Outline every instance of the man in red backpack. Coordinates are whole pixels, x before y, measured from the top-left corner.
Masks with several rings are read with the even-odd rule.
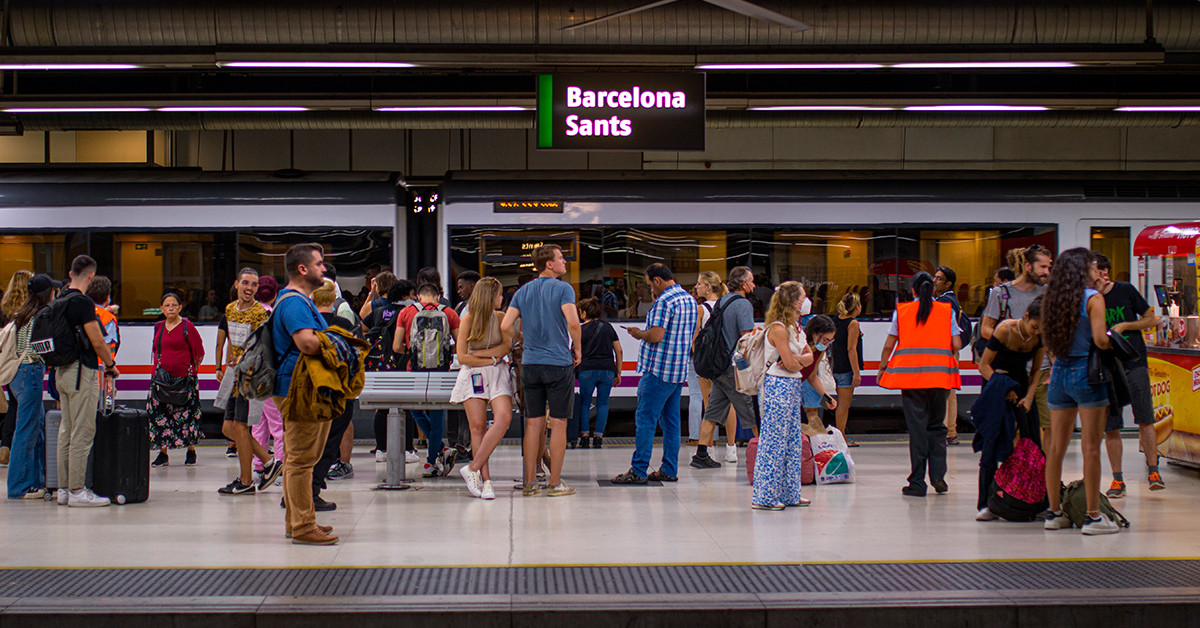
[[[450,340],[458,330],[460,319],[454,310],[440,303],[442,294],[439,285],[431,283],[423,283],[417,289],[418,303],[404,308],[397,316],[393,351],[399,354],[409,353],[408,366],[410,371],[450,371]],[[445,410],[427,411],[412,410],[410,414],[427,437],[428,443],[427,461],[424,467],[423,477],[445,476],[452,470],[456,455],[455,449],[443,450],[443,438],[445,426]]]

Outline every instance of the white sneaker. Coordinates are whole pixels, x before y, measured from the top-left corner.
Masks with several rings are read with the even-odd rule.
[[[1097,518],[1092,519],[1089,515],[1082,527],[1082,534],[1087,535],[1101,535],[1118,533],[1121,527],[1104,513],[1099,513]]]
[[[735,463],[738,461],[737,446],[735,445],[726,445],[725,448],[726,451],[724,461],[730,463]]]
[[[465,481],[470,494],[474,497],[481,497],[483,482],[481,476],[481,472],[475,471],[471,471],[469,465],[462,467],[460,473]]]
[[[72,491],[69,496],[68,507],[103,507],[111,505],[110,499],[105,497],[101,497],[97,495],[89,489],[86,488],[79,491]]]
[[[494,500],[496,496],[494,490],[491,480],[483,481],[483,484],[480,497],[484,500]]]
[[[405,456],[405,462],[409,464],[419,462],[420,460],[418,453],[415,451],[406,451]]]
[[[65,488],[58,488],[56,494],[56,501],[58,505],[66,506],[69,502],[69,498],[70,492]]]
[[[1062,512],[1056,513],[1052,511],[1046,511],[1044,521],[1044,528],[1047,530],[1055,530],[1071,528],[1073,524],[1070,519]]]
[[[994,513],[987,508],[983,508],[976,514],[975,520],[983,522],[988,521],[993,521],[999,519],[999,516]]]
[[[375,463],[386,463],[386,452],[377,449],[375,452]]]

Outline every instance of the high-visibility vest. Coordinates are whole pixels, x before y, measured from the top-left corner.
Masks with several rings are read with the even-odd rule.
[[[957,389],[962,386],[957,357],[951,346],[950,324],[953,316],[953,308],[949,303],[934,302],[924,325],[919,325],[917,321],[919,301],[897,304],[898,341],[887,363],[887,368],[879,379],[878,386],[890,389]]]

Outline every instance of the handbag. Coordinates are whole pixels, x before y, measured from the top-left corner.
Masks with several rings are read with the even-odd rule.
[[[1123,362],[1127,362],[1137,360],[1140,356],[1132,343],[1122,333],[1115,333],[1110,329],[1106,333],[1112,344],[1112,349],[1116,356]]]
[[[1112,381],[1112,375],[1104,362],[1103,351],[1097,348],[1094,343],[1090,343],[1087,358],[1087,380],[1089,385],[1109,385]]]
[[[187,405],[191,392],[197,383],[196,378],[192,370],[194,365],[194,354],[189,341],[187,327],[184,326],[184,339],[189,349],[190,360],[188,375],[177,377],[172,375],[160,365],[155,368],[150,383],[151,394],[155,400],[161,404],[176,406],[183,406]],[[155,364],[161,364],[161,335],[165,332],[165,328],[159,328],[159,332],[155,338],[156,357]]]

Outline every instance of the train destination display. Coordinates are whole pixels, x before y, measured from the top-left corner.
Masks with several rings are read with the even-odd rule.
[[[539,74],[538,91],[538,147],[545,149],[609,150],[704,150],[705,112],[705,74],[699,73],[659,74],[651,73],[616,73],[612,74]]]

